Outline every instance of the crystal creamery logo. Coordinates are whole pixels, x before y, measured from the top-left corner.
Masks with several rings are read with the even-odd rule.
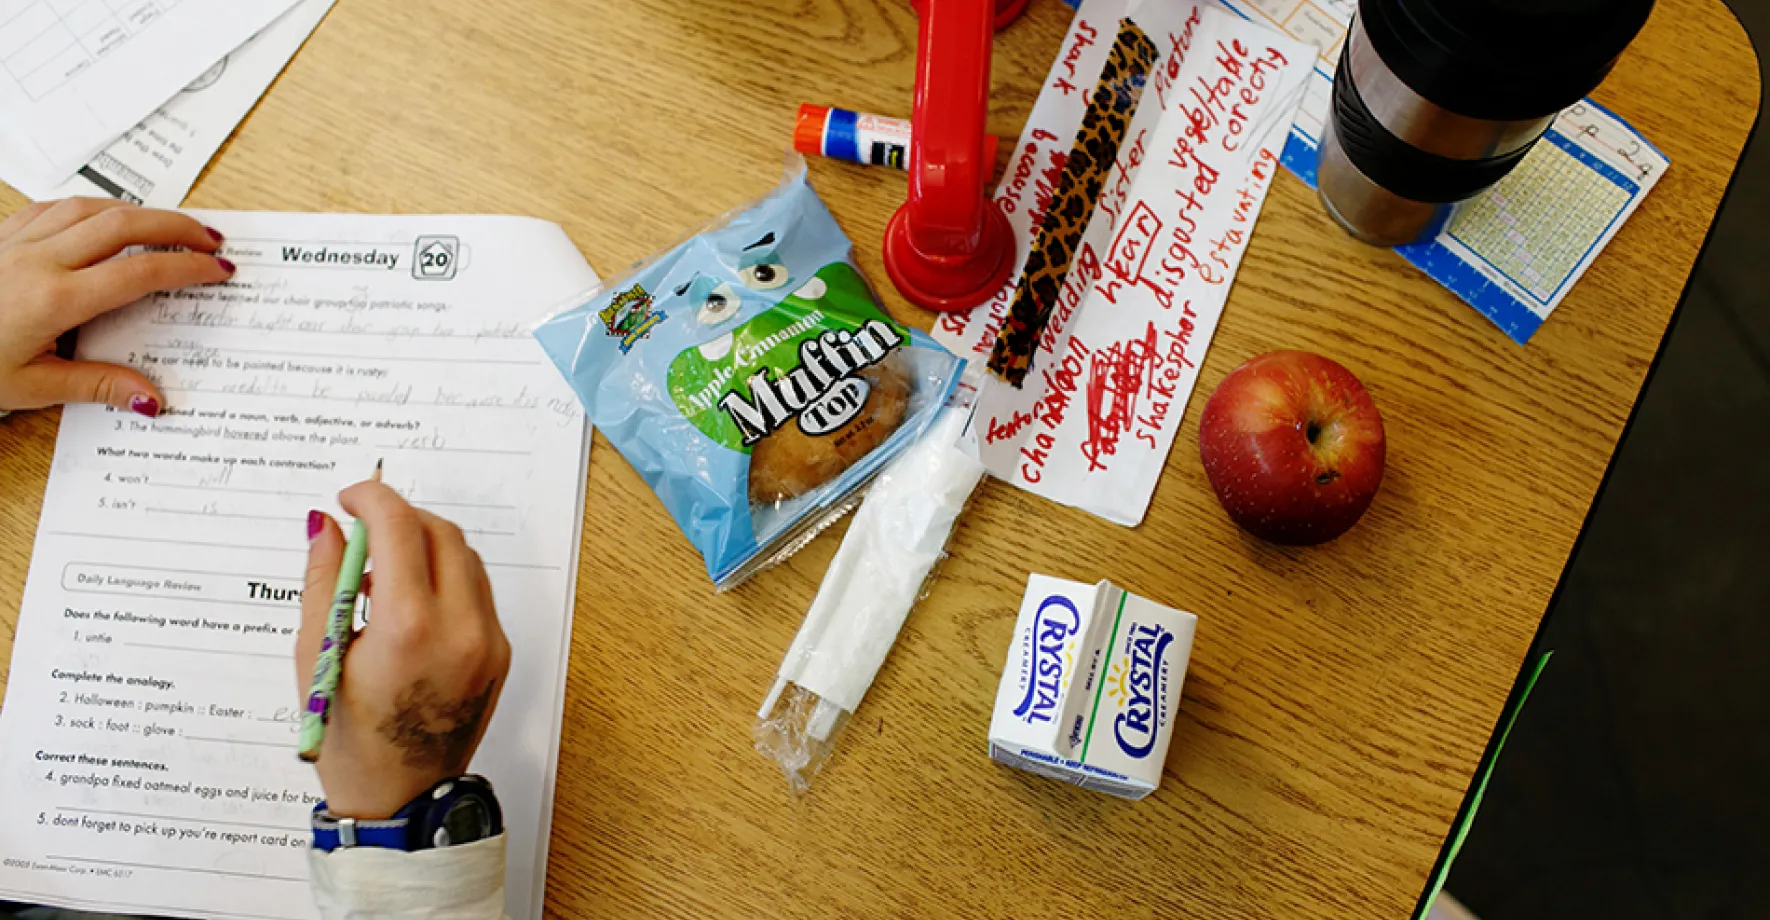
[[[1124,655],[1113,665],[1106,684],[1106,692],[1119,711],[1113,723],[1116,742],[1126,755],[1140,759],[1149,755],[1154,747],[1159,728],[1170,716],[1164,709],[1167,696],[1166,689],[1169,678],[1166,652],[1176,636],[1158,624],[1132,623],[1127,634]]]
[[[779,379],[765,366],[748,377],[748,400],[734,390],[723,395],[718,404],[736,424],[745,445],[752,445],[796,417],[805,434],[815,436],[831,433],[852,419],[864,407],[870,388],[866,380],[853,374],[879,363],[906,340],[891,324],[870,319],[857,330],[830,330],[799,342],[796,364]],[[738,363],[749,363],[749,355],[762,355],[780,343],[808,331],[821,315],[815,313],[735,355]]]
[[[1028,645],[1023,656],[1025,670],[1022,676],[1025,686],[1025,696],[1012,713],[1028,724],[1053,721],[1064,675],[1073,667],[1072,641],[1081,626],[1081,618],[1073,602],[1061,595],[1051,595],[1041,603],[1035,614],[1029,631],[1021,640]]]
[[[608,306],[597,314],[604,324],[609,335],[620,339],[619,348],[623,354],[628,353],[637,342],[646,337],[655,326],[667,317],[662,311],[653,310],[654,299],[641,285],[635,284],[630,288],[615,295]]]

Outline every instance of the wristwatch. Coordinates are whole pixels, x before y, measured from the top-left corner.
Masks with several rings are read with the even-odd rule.
[[[332,816],[323,800],[315,807],[312,817],[313,848],[322,852],[351,847],[373,847],[413,852],[428,849],[462,845],[497,836],[503,831],[501,811],[489,780],[470,774],[437,783],[386,820],[361,820]]]

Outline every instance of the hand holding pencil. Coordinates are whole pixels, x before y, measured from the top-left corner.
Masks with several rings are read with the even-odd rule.
[[[316,765],[333,814],[367,820],[385,818],[439,780],[464,774],[490,719],[509,667],[510,648],[497,617],[484,567],[455,524],[408,504],[391,488],[371,480],[342,491],[339,501],[366,531],[372,570],[373,621],[346,643]],[[340,570],[347,563],[345,533],[327,515],[316,511],[309,515],[310,549],[296,657],[297,684],[305,710],[331,617]]]
[[[353,524],[339,567],[325,630],[314,666],[311,687],[301,719],[298,752],[302,760],[311,763],[318,760],[331,707],[341,677],[343,657],[354,635],[357,603],[367,563],[368,537],[365,522],[359,517]],[[383,464],[379,459],[370,482],[381,483]],[[310,540],[313,536],[312,525],[319,522],[315,512],[310,512]]]

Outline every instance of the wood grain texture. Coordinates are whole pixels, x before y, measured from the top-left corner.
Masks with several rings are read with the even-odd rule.
[[[1673,167],[1529,347],[1522,348],[1393,254],[1357,245],[1334,227],[1302,184],[1285,173],[1274,186],[1145,525],[1126,530],[991,481],[961,523],[939,581],[914,614],[829,767],[802,801],[749,743],[753,713],[810,601],[842,529],[736,591],[714,595],[693,552],[629,466],[599,437],[593,454],[550,866],[549,914],[564,917],[1056,917],[1061,916],[1404,917],[1415,903],[1621,433],[1758,109],[1757,66],[1743,31],[1718,0],[1661,0],[1645,32],[1595,97],[1636,125],[1669,155]],[[904,115],[912,92],[915,19],[904,0],[400,0],[342,0],[192,193],[190,206],[265,210],[526,213],[562,223],[600,272],[612,273],[774,183],[799,101]],[[986,724],[1027,572],[1090,580],[1105,577],[1202,618],[1162,788],[1143,803],[1126,803],[995,766],[985,757]],[[1389,479],[1366,520],[1334,545],[1277,550],[1240,535],[1216,506],[1196,457],[1196,405],[1235,364],[1281,346],[1321,350],[1359,373],[1388,420]],[[50,411],[0,420],[0,600],[8,653],[58,416]],[[1038,0],[997,42],[991,130],[1016,136],[1070,15],[1056,0]],[[902,173],[818,161],[811,177],[880,283],[879,238],[905,187]],[[882,293],[898,318],[929,324],[885,285]],[[24,202],[0,190],[0,213]]]

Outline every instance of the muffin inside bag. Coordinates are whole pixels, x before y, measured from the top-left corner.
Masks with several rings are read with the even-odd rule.
[[[586,293],[539,325],[535,333],[549,357],[572,384],[590,420],[641,475],[701,554],[714,584],[725,589],[793,552],[848,508],[874,473],[916,439],[951,393],[963,363],[922,332],[894,322],[880,307],[852,260],[851,244],[806,181],[803,164],[795,162],[772,193],[708,226],[682,243]]]

